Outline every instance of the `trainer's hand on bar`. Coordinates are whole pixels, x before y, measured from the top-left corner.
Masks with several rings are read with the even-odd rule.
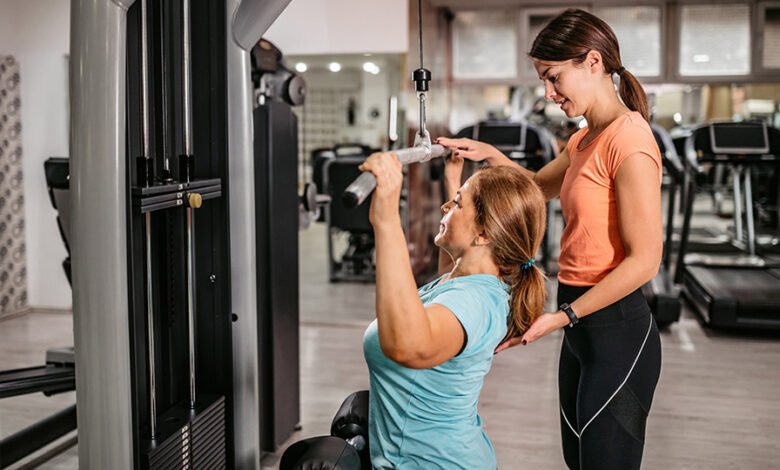
[[[475,161],[479,161],[488,160],[489,165],[491,157],[496,157],[504,155],[493,146],[485,143],[466,138],[449,138],[439,137],[434,142],[448,148],[454,153],[456,151],[463,158]]]
[[[388,224],[400,225],[400,215],[399,210],[401,189],[403,184],[402,164],[394,154],[390,152],[373,153],[359,168],[362,171],[369,171],[375,176],[377,184],[373,194],[369,215],[370,222],[376,228],[381,225]]]

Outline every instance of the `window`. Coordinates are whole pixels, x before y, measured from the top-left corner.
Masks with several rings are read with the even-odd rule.
[[[525,24],[526,25],[524,41],[521,46],[521,69],[524,76],[537,80],[537,74],[534,68],[533,63],[527,55],[531,48],[536,37],[547,24],[554,18],[564,10],[551,10],[547,9],[542,11],[531,11],[527,13]]]
[[[453,75],[455,79],[492,79],[513,78],[517,77],[517,32],[515,14],[509,11],[495,11],[483,12],[458,12],[455,18],[453,26]]]
[[[731,76],[746,75],[750,73],[750,26],[750,6],[745,4],[729,5],[709,5],[689,5],[681,7],[681,25],[679,43],[679,72],[681,76]]]
[[[776,6],[767,6],[764,10],[763,45],[763,52],[761,62],[764,68],[769,69],[776,69],[780,68],[780,5]]]
[[[636,7],[617,7],[599,8],[594,13],[608,23],[614,30],[619,42],[623,65],[628,71],[637,76],[661,76],[661,27],[660,20],[661,14],[660,7],[650,6],[640,6]]]

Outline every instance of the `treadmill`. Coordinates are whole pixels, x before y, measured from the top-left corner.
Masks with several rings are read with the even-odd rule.
[[[460,130],[452,137],[457,138],[467,138],[484,142],[494,146],[511,160],[524,167],[536,172],[556,157],[554,138],[551,133],[544,128],[522,121],[486,120]],[[541,248],[541,265],[545,271],[549,271],[551,252],[549,229],[544,232]],[[547,227],[552,226],[553,217],[552,204],[548,200],[547,207]]]
[[[686,147],[699,163],[722,163],[729,166],[735,179],[735,223],[736,239],[732,242],[743,250],[738,255],[691,253],[688,246],[693,205],[693,197],[687,197],[675,280],[684,285],[683,293],[694,311],[711,327],[775,330],[780,328],[780,264],[757,255],[753,208],[751,170],[759,165],[780,165],[780,130],[769,127],[764,122],[719,122],[698,127],[687,139]],[[696,175],[688,175],[688,194],[695,194]],[[698,171],[695,165],[689,165],[689,171]]]
[[[685,172],[680,182],[681,201],[686,201],[688,196],[687,178],[697,178],[696,187],[699,192],[709,192],[713,199],[713,212],[719,212],[719,203],[715,202],[719,198],[715,196],[725,190],[726,186],[720,183],[724,170],[723,164],[719,163],[705,170],[699,163],[695,150],[691,147],[686,146],[689,137],[696,128],[692,127],[677,128],[670,132],[675,152],[680,159]],[[691,226],[688,237],[687,251],[698,253],[728,253],[737,254],[742,250],[731,242],[733,238],[726,230],[710,226]],[[679,248],[680,230],[675,227],[673,242],[670,252],[675,252]],[[679,210],[681,215],[684,211],[684,206],[681,202]],[[732,195],[739,189],[732,187]],[[739,179],[734,178],[734,184]],[[690,196],[695,198],[696,194]]]
[[[684,166],[678,155],[668,131],[660,126],[653,124],[651,127],[662,157],[662,162],[665,170],[670,179],[668,198],[667,215],[662,263],[656,276],[642,287],[642,291],[646,298],[657,323],[659,327],[663,327],[679,320],[681,308],[680,291],[673,281],[671,267],[671,257],[673,238],[673,228],[677,190],[682,184],[685,172]]]

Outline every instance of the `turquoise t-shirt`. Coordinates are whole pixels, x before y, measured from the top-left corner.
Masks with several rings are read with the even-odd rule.
[[[452,311],[464,328],[467,335],[467,345],[459,355],[433,368],[421,370],[406,368],[386,357],[380,347],[376,319],[368,326],[363,339],[364,353],[370,376],[369,421],[369,440],[372,465],[375,470],[394,469],[496,469],[496,461],[494,449],[482,428],[482,421],[477,412],[478,397],[492,362],[494,350],[506,333],[509,310],[509,287],[497,277],[485,273],[453,278],[442,283],[440,278],[420,288],[418,292],[424,305],[439,304]]]

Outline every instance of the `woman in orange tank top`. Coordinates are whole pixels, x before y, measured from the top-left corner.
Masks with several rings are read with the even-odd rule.
[[[549,23],[537,36],[529,54],[545,87],[547,98],[558,104],[568,117],[584,116],[589,125],[572,136],[564,152],[532,176],[549,200],[559,196],[566,226],[561,241],[558,299],[560,310],[541,315],[521,338],[500,345],[497,352],[512,346],[531,343],[565,326],[559,369],[560,419],[564,460],[571,469],[638,469],[641,464],[646,422],[661,367],[660,337],[648,306],[639,289],[658,272],[662,250],[662,223],[660,193],[661,157],[648,123],[648,107],[645,93],[636,78],[622,66],[618,42],[613,30],[602,20],[583,10],[567,10]],[[456,150],[459,156],[491,165],[516,165],[493,146],[470,139],[441,139],[437,142]],[[619,96],[615,91],[614,78],[619,79]]]

